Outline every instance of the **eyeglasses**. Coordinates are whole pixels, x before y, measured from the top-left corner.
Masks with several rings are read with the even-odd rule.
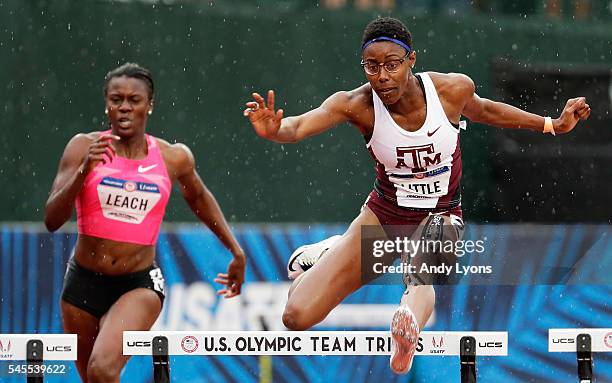
[[[382,66],[389,73],[395,73],[399,71],[401,64],[405,61],[408,56],[408,54],[401,59],[390,60],[382,63],[378,63],[373,61],[361,61],[360,64],[363,68],[367,75],[378,75]]]

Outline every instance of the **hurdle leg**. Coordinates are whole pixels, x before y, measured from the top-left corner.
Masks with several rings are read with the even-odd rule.
[[[33,339],[27,341],[26,348],[27,366],[28,370],[26,376],[26,383],[42,383],[44,380],[44,376],[41,370],[41,367],[43,363],[43,343],[41,340]],[[33,371],[30,371],[30,366],[33,366]]]
[[[154,383],[170,383],[170,369],[168,351],[168,341],[167,337],[163,336],[157,336],[153,338],[152,347],[152,353],[154,374]]]
[[[461,383],[476,383],[476,341],[474,337],[470,336],[465,336],[460,339],[460,353],[461,375]]]
[[[577,355],[577,368],[579,380],[580,383],[591,383],[593,380],[593,363],[591,341],[591,337],[589,334],[581,333],[576,337]]]

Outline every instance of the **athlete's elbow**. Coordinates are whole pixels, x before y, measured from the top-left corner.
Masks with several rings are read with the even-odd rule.
[[[45,217],[44,222],[46,229],[50,232],[54,232],[60,228],[61,226],[61,224],[59,224],[50,218],[49,217]]]
[[[60,228],[63,224],[65,222],[60,219],[58,219],[58,214],[56,214],[47,206],[45,210],[44,218],[44,222],[46,229],[50,232],[54,232]]]

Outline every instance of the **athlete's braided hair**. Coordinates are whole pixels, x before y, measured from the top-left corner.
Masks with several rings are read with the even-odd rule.
[[[135,78],[144,81],[148,88],[149,99],[152,99],[154,94],[154,85],[151,73],[149,70],[135,63],[130,63],[128,62],[108,72],[105,77],[105,81],[103,89],[103,93],[105,97],[106,97],[110,80],[115,77],[120,77],[125,76],[131,78]]]
[[[384,17],[382,18],[378,18],[372,21],[366,26],[363,34],[361,46],[363,46],[367,42],[375,38],[382,37],[390,37],[401,41],[411,47],[412,47],[412,37],[410,32],[404,24],[400,20],[389,17]]]

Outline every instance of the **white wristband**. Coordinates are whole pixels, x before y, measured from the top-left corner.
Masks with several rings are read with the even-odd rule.
[[[553,126],[553,125],[551,117],[545,117],[545,119],[543,133],[550,133],[554,136],[555,136],[555,132]]]

